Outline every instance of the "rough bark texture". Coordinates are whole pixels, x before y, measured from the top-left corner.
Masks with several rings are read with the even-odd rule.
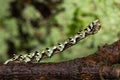
[[[23,63],[19,64],[14,64],[0,65],[0,80],[103,80],[105,78],[111,80],[118,78],[119,78],[120,74],[120,68],[115,67],[111,66],[120,62],[120,40],[117,41],[110,45],[105,45],[101,47],[99,47],[99,49],[96,53],[89,56],[72,60],[64,62],[56,63],[37,63],[31,64],[26,63],[28,64]]]
[[[19,80],[53,80],[54,77],[54,80],[79,80],[87,78],[91,80],[99,80],[99,70],[100,66],[98,65],[90,64],[86,63],[83,59],[74,59],[76,60],[66,61],[68,62],[54,63],[48,63],[26,64],[13,64],[3,65],[5,66],[1,65],[0,68],[0,78],[8,79],[12,79],[16,78],[17,80],[19,77]]]

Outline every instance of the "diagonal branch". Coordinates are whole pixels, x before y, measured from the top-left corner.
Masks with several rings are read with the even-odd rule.
[[[110,45],[105,45],[99,48],[99,49],[96,53],[89,56],[72,60],[64,62],[56,63],[39,63],[33,64],[23,63],[15,64],[17,63],[2,65],[0,65],[0,80],[103,80],[104,78],[107,79],[112,80],[120,77],[120,67],[114,67],[110,65],[115,64],[116,64],[120,62],[120,40],[117,41]]]

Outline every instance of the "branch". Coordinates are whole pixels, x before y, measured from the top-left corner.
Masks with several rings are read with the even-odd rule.
[[[2,65],[0,65],[0,79],[5,80],[40,80],[103,80],[105,78],[110,80],[110,79],[114,80],[113,79],[119,78],[120,74],[120,68],[110,66],[113,64],[119,63],[120,61],[120,40],[119,40],[110,45],[105,45],[101,47],[99,47],[99,49],[96,53],[89,56],[72,60],[64,62],[56,63],[35,63],[33,64],[23,63],[15,64],[17,63]]]
[[[120,40],[117,41],[110,45],[106,44],[103,46],[98,47],[98,51],[94,54],[90,55],[85,58],[85,60],[91,62],[95,64],[109,65],[117,64],[120,63]]]

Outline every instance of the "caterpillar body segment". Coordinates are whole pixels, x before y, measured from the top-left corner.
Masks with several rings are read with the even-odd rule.
[[[48,48],[47,48],[44,50],[40,52],[38,52],[36,51],[35,53],[23,55],[15,56],[12,58],[8,60],[3,64],[5,64],[13,62],[13,63],[16,62],[26,62],[24,63],[32,62],[32,63],[36,62],[40,62],[42,60],[40,59],[48,58],[55,54],[59,52],[61,52],[70,47],[76,44],[76,43],[90,35],[92,35],[98,32],[99,31],[101,26],[98,20],[93,21],[90,25],[87,25],[89,26],[81,31],[77,32],[77,34],[76,34],[72,37],[68,38],[67,40],[62,43],[58,43],[58,45]]]

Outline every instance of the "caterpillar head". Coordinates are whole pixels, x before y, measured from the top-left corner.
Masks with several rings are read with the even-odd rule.
[[[100,30],[101,26],[99,20],[96,20],[92,22],[89,27],[91,27],[91,31],[93,35],[94,34],[96,33]]]

